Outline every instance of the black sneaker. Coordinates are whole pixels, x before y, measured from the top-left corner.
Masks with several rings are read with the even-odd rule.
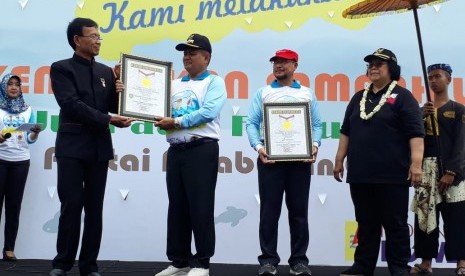
[[[364,273],[359,271],[352,267],[350,267],[350,268],[340,273],[340,276],[365,276],[365,274]]]
[[[311,271],[309,267],[306,264],[300,263],[297,264],[291,267],[290,272],[291,275],[298,275],[307,276],[311,276]]]
[[[276,267],[270,264],[265,264],[261,266],[258,272],[258,275],[263,276],[269,276],[276,275],[277,272]]]

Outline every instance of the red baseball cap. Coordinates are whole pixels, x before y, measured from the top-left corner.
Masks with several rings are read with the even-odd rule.
[[[278,50],[275,54],[275,56],[271,57],[270,60],[271,61],[275,60],[277,58],[283,58],[285,59],[298,61],[298,54],[294,51],[287,49],[280,49],[282,50]]]

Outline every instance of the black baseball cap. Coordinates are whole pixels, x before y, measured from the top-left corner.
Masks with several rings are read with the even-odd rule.
[[[372,59],[377,58],[392,62],[397,63],[397,59],[394,53],[391,51],[387,49],[383,48],[378,48],[373,54],[369,55],[367,55],[364,59],[365,62],[370,62]]]
[[[201,49],[206,51],[210,53],[211,55],[212,49],[209,39],[205,36],[199,34],[193,33],[195,34],[192,34],[188,37],[186,42],[178,44],[175,48],[179,51],[183,51],[189,49]]]

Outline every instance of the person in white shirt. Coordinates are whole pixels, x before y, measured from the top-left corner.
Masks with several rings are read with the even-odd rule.
[[[316,158],[321,141],[322,133],[322,126],[318,107],[318,103],[313,90],[300,84],[294,77],[294,73],[298,66],[298,54],[294,51],[287,49],[277,51],[270,61],[273,65],[273,73],[276,79],[268,85],[259,89],[252,100],[246,125],[247,134],[251,147],[258,152],[257,164],[260,201],[260,218],[259,233],[260,245],[262,253],[258,258],[260,264],[259,275],[276,275],[276,268],[281,260],[277,251],[278,231],[278,222],[280,217],[283,198],[284,194],[289,216],[289,223],[291,239],[291,255],[288,261],[291,275],[310,276],[311,272],[308,266],[309,261],[306,254],[309,243],[308,214],[308,207],[311,173],[311,161],[296,161],[276,162],[268,159],[270,153],[266,152],[262,130],[263,120],[263,103],[272,102],[309,102],[311,118],[312,134],[312,155]]]
[[[215,193],[218,171],[219,150],[218,141],[220,137],[219,115],[226,100],[226,92],[224,80],[218,76],[210,74],[207,68],[211,59],[212,49],[208,37],[198,34],[191,34],[185,43],[181,43],[176,46],[176,50],[184,52],[183,61],[184,67],[189,74],[172,82],[172,117],[157,117],[155,126],[167,131],[166,138],[170,145],[167,156],[167,170],[166,179],[169,202],[167,236],[167,255],[172,264],[155,276],[185,275],[192,276],[209,276],[210,258],[214,255],[215,245],[214,210]],[[195,239],[196,255],[191,253],[192,233]]]
[[[30,164],[30,159],[29,144],[36,142],[42,125],[37,124],[28,131],[17,130],[18,127],[26,123],[35,123],[35,116],[30,106],[24,102],[21,87],[21,80],[19,76],[11,74],[7,74],[2,79],[0,86],[0,190],[0,215],[4,200],[5,202],[5,237],[3,251],[3,261],[16,261],[17,259],[14,253],[15,243],[18,231],[21,206],[24,191]]]

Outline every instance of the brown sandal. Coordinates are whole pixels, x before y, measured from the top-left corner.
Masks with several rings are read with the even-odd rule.
[[[432,268],[425,268],[420,265],[422,264],[415,264],[414,267],[412,267],[410,271],[410,275],[433,275]],[[462,274],[457,274],[460,275]],[[463,275],[465,275],[464,273]]]
[[[465,275],[465,268],[464,266],[460,266],[456,268],[455,273],[457,275]]]

